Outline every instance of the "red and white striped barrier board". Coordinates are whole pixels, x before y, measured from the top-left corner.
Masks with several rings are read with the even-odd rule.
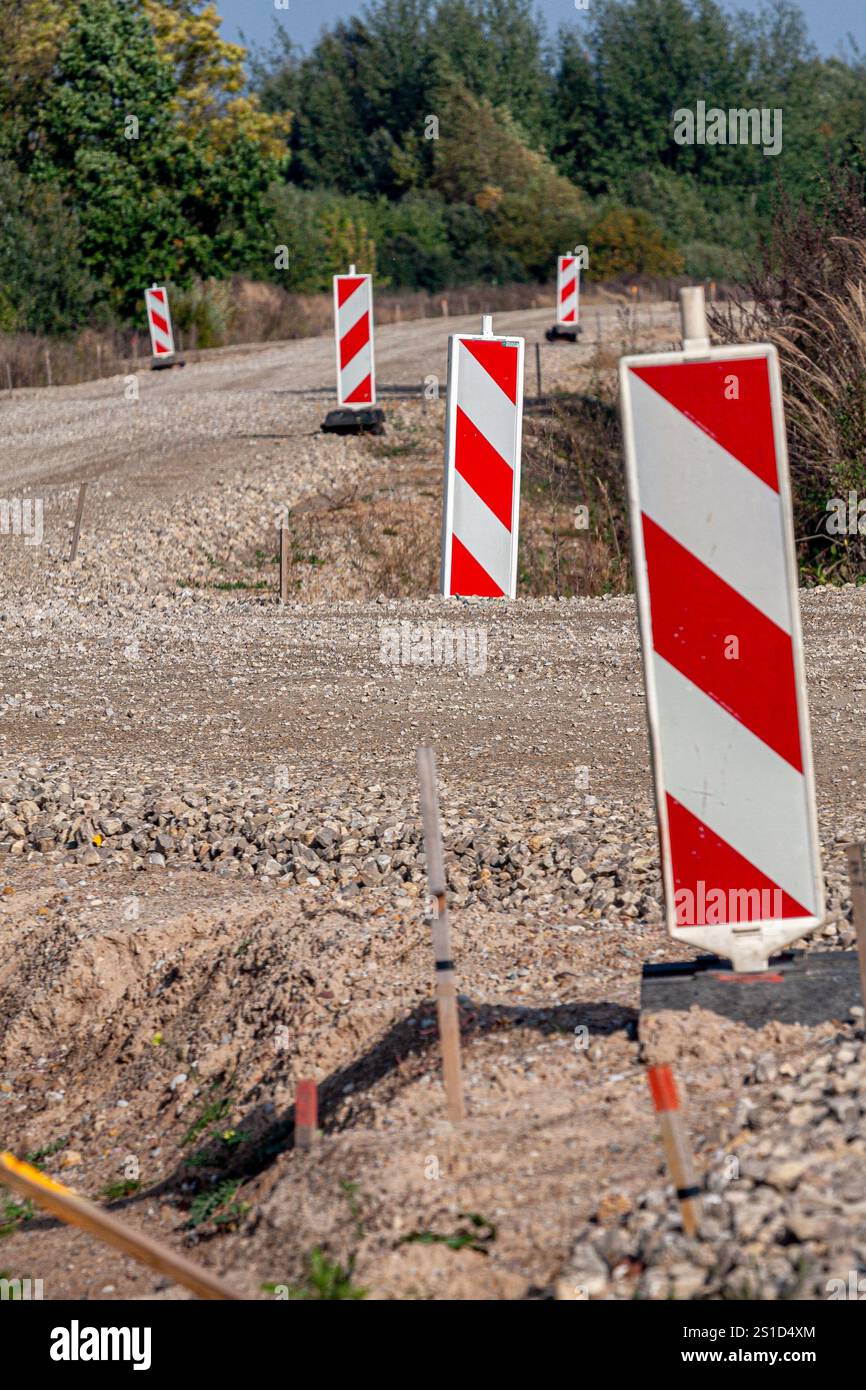
[[[166,287],[155,285],[145,290],[145,295],[153,357],[159,358],[174,355],[175,348]]]
[[[575,255],[562,255],[557,258],[557,323],[573,327],[577,325],[579,313],[580,258]]]
[[[450,335],[449,342],[441,591],[445,595],[515,597],[516,588],[523,388],[524,339],[497,337],[488,332],[478,335]]]
[[[338,402],[340,406],[364,406],[376,404],[372,296],[372,278],[369,274],[356,275],[353,267],[348,275],[333,276]]]
[[[619,368],[635,570],[669,932],[674,937],[732,958],[735,971],[764,970],[768,956],[822,921],[823,895],[803,665],[787,456],[778,358],[773,346],[749,345],[623,358]]]

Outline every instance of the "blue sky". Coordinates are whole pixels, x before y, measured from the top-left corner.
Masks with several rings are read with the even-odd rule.
[[[223,34],[236,42],[242,31],[248,44],[261,47],[269,45],[274,19],[278,19],[299,46],[306,50],[313,44],[323,26],[328,28],[335,20],[363,9],[363,0],[288,0],[289,10],[276,10],[273,0],[214,0],[223,20]],[[866,0],[800,0],[800,6],[808,20],[813,40],[824,54],[835,53],[851,32],[862,48],[866,48]],[[581,23],[581,13],[575,10],[573,0],[539,0],[537,8],[541,11],[549,29],[554,32],[562,22]],[[759,0],[719,0],[726,9],[758,9]]]

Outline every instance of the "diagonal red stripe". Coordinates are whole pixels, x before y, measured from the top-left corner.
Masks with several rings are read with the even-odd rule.
[[[773,918],[809,917],[813,915],[759,869],[694,815],[674,797],[666,793],[672,875],[675,893],[682,895],[675,902],[677,927],[729,922],[742,922]]]
[[[168,321],[152,308],[151,310],[151,319],[153,323],[159,330],[168,335],[169,331]]]
[[[575,292],[576,278],[575,276],[565,285],[563,287],[560,293],[560,301],[564,300],[570,297]]]
[[[494,597],[504,596],[503,592],[486,571],[459,540],[457,536],[452,535],[451,575],[450,590],[451,595]]]
[[[512,403],[516,405],[517,393],[517,374],[518,352],[516,346],[508,346],[498,340],[460,339],[461,343],[473,356],[504,392]]]
[[[161,303],[164,303],[165,299],[165,294],[163,289],[152,289],[150,292],[151,297],[157,300]]]
[[[346,276],[337,278],[337,297],[338,307],[342,307],[345,302],[363,282],[365,277],[353,277]]]
[[[767,358],[631,368],[635,374],[769,486],[778,492],[778,482]]]
[[[648,576],[654,648],[660,655],[802,773],[802,762],[793,654],[791,637],[644,514],[642,518]]]
[[[158,342],[155,345],[155,355],[159,355],[164,354],[170,355],[170,349]]]
[[[510,532],[512,523],[513,470],[481,433],[458,404],[456,414],[455,469]]]
[[[347,403],[360,403],[372,401],[371,374],[368,374],[349,395],[345,399]]]
[[[340,339],[340,360],[342,370],[369,340],[370,333],[369,314],[364,313],[354,326]]]
[[[574,257],[561,257],[561,269],[564,271],[568,270],[574,262]]]

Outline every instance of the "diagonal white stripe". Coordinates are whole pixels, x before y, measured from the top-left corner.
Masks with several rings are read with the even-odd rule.
[[[814,865],[803,851],[806,845],[815,856],[805,778],[722,707],[657,654],[652,655],[665,790],[816,917]]]
[[[157,345],[166,348],[169,352],[173,351],[173,342],[171,337],[165,334],[155,325],[151,323],[151,333],[152,351],[156,351]]]
[[[340,374],[340,386],[342,399],[344,402],[371,371],[371,355],[369,339],[364,347],[353,357]]]
[[[366,278],[352,293],[349,297],[340,307],[338,311],[338,324],[339,336],[341,340],[346,334],[370,308],[370,281]]]
[[[510,595],[512,535],[455,469],[454,475],[453,532],[466,548],[506,595]]]
[[[458,372],[457,403],[473,424],[505,461],[513,468],[516,456],[517,409],[507,395],[461,341]]]
[[[642,511],[758,609],[790,635],[792,620],[786,577],[783,520],[779,495],[636,375],[630,371],[635,435],[639,498]]]

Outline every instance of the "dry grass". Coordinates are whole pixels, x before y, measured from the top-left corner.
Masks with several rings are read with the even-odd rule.
[[[251,281],[239,276],[228,282],[206,282],[184,292],[172,291],[172,306],[177,348],[193,361],[200,352],[214,347],[289,340],[332,332],[333,311],[331,294],[293,294],[272,283]],[[9,389],[70,384],[143,370],[150,364],[150,346],[143,304],[140,329],[86,329],[74,338],[61,339],[29,334],[0,334],[0,394]],[[375,321],[383,325],[434,317],[504,312],[554,306],[555,285],[514,284],[476,285],[436,292],[376,290]],[[645,301],[676,297],[677,281],[655,281],[643,276],[627,281],[598,284],[588,281],[581,291],[585,300],[620,301],[624,312]]]
[[[612,401],[592,396],[562,397],[553,401],[547,414],[528,419],[524,442],[519,569],[519,590],[533,595],[571,596],[626,592],[629,586],[629,553],[618,417]]]
[[[277,286],[236,277],[231,283],[213,286],[208,306],[208,286],[172,296],[176,345],[189,357],[207,348],[303,338],[331,332],[333,324],[332,295],[294,295]],[[29,334],[0,334],[0,393],[11,389],[70,384],[142,370],[150,363],[150,343],[142,304],[141,330],[85,330],[73,339],[61,339]],[[553,306],[554,288],[518,284],[499,286],[471,286],[439,293],[378,291],[376,295],[375,318],[381,324],[452,315]],[[209,308],[206,333],[194,316],[185,312],[187,299],[195,299]]]
[[[860,579],[866,569],[866,536],[828,532],[828,503],[836,497],[847,502],[849,491],[866,497],[866,202],[861,178],[831,169],[822,205],[811,211],[781,201],[770,238],[739,297],[710,315],[712,329],[724,341],[770,341],[778,347],[782,369],[799,558],[802,576],[812,582]]]

